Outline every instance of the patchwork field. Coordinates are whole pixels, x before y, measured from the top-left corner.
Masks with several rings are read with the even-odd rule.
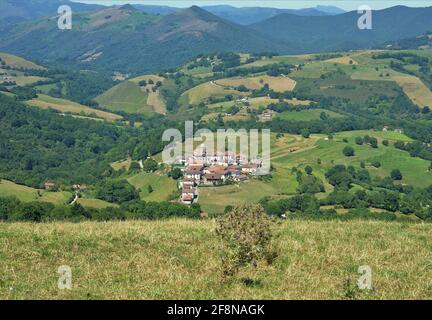
[[[214,230],[216,223],[212,220],[199,221],[175,219],[164,221],[98,222],[37,224],[25,223],[0,223],[0,275],[0,298],[5,299],[429,299],[431,295],[431,241],[432,224],[351,221],[347,222],[335,222],[284,221],[274,226],[274,243],[278,256],[270,267],[261,262],[256,269],[244,268],[229,281],[221,282],[220,246]],[[358,267],[368,265],[372,271],[372,291],[355,290],[355,284],[359,276]],[[72,290],[58,290],[57,285],[59,275],[56,270],[62,265],[69,265],[72,271]],[[253,285],[246,285],[244,278],[253,280]]]
[[[323,111],[328,117],[333,118],[340,118],[344,116],[340,114],[329,110],[321,109],[311,109],[309,110],[303,110],[298,112],[294,111],[293,112],[289,111],[286,111],[275,115],[275,117],[280,118],[285,120],[298,121],[305,121],[320,120],[320,116]]]
[[[200,188],[199,202],[202,208],[212,213],[222,213],[226,205],[232,205],[242,202],[256,202],[266,196],[277,197],[294,194],[298,185],[295,175],[290,171],[294,166],[302,169],[309,164],[313,169],[313,173],[324,182],[327,194],[334,189],[325,180],[324,175],[328,169],[337,164],[352,165],[357,168],[361,167],[359,162],[364,161],[371,175],[381,177],[389,176],[391,170],[398,169],[402,172],[403,178],[402,183],[424,188],[430,185],[432,180],[432,172],[428,172],[429,161],[412,157],[406,152],[393,148],[392,143],[398,140],[403,141],[411,141],[405,135],[395,132],[351,131],[336,134],[333,140],[329,140],[323,135],[313,135],[308,139],[298,136],[286,134],[278,139],[272,134],[271,143],[271,162],[274,168],[271,180],[267,181],[252,180],[247,182],[234,185]],[[374,149],[366,145],[358,145],[354,143],[355,137],[366,135],[376,137],[379,142],[379,147]],[[356,155],[352,157],[346,157],[342,154],[342,150],[347,144],[353,147]],[[370,164],[374,161],[378,161],[382,164],[380,168],[375,168]],[[390,140],[390,146],[386,147],[381,144],[383,139]],[[316,163],[319,158],[322,164]],[[349,143],[343,142],[344,137]],[[325,194],[318,194],[319,198]]]
[[[326,62],[333,63],[343,64],[348,65],[357,65],[358,63],[357,61],[352,58],[348,56],[344,56],[342,57],[334,58],[326,60]]]
[[[250,90],[254,90],[262,88],[264,84],[268,84],[270,88],[276,92],[292,91],[295,87],[296,81],[284,76],[274,77],[264,75],[262,76],[253,77],[235,78],[231,78],[216,80],[215,83],[224,86],[234,88],[243,85]]]
[[[30,100],[26,102],[27,105],[47,109],[53,109],[65,113],[70,113],[105,119],[109,121],[121,120],[123,118],[119,115],[91,108],[87,106],[82,105],[75,102],[63,99],[58,98],[54,98],[43,94],[39,94],[37,98]]]
[[[220,98],[230,94],[236,96],[244,96],[248,93],[242,93],[236,90],[228,89],[225,88],[212,82],[208,82],[197,86],[183,93],[182,96],[186,98],[188,103],[193,105],[205,100],[211,97]]]

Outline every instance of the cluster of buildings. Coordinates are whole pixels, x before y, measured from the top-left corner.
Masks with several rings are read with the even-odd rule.
[[[181,202],[187,204],[191,204],[198,199],[198,186],[211,186],[224,184],[228,181],[241,182],[247,181],[250,175],[256,173],[261,166],[261,163],[250,163],[244,160],[242,156],[229,151],[221,152],[209,156],[205,151],[205,149],[201,149],[201,151],[195,152],[194,155],[185,161],[185,166],[183,170],[183,180],[179,183],[182,189]]]

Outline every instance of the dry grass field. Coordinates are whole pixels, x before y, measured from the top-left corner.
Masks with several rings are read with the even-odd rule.
[[[230,87],[237,87],[243,85],[249,89],[253,90],[262,88],[264,84],[268,84],[271,89],[277,92],[292,91],[296,85],[296,81],[284,76],[275,77],[265,75],[256,77],[236,78],[231,78],[223,79],[215,81],[219,85]]]
[[[213,220],[198,221],[175,219],[149,222],[139,221],[99,223],[95,222],[34,224],[26,223],[0,223],[0,298],[5,299],[314,299],[430,299],[432,295],[432,253],[431,224],[363,221],[335,222],[286,221],[277,223],[274,227],[274,242],[278,255],[273,265],[259,264],[256,269],[245,268],[237,275],[228,281],[221,281],[220,248],[218,240],[214,232],[215,224]],[[372,270],[372,290],[360,290],[355,288],[358,267],[367,264]],[[72,271],[72,290],[59,290],[57,284],[59,275],[57,271],[60,265],[69,265]],[[244,279],[253,279],[247,286]]]
[[[334,58],[326,60],[324,61],[331,63],[335,63],[349,65],[358,65],[358,62],[349,56],[344,56],[342,57]]]
[[[188,104],[197,104],[202,101],[210,97],[223,97],[230,94],[235,95],[247,95],[236,90],[226,89],[219,85],[209,82],[202,84],[197,86],[183,93],[188,99]]]
[[[5,53],[0,53],[0,58],[4,61],[5,61],[6,65],[11,67],[13,69],[27,69],[44,70],[45,68],[25,59],[21,58],[17,56]]]
[[[115,114],[91,108],[68,100],[56,98],[41,94],[39,94],[37,98],[30,100],[25,103],[28,105],[45,109],[49,109],[50,108],[62,112],[66,113],[81,114],[88,116],[92,116],[108,120],[109,121],[121,120],[123,118],[119,115]]]
[[[401,76],[393,76],[392,79],[395,80],[408,96],[414,103],[421,107],[428,106],[432,106],[432,93],[428,87],[417,77],[408,75],[403,75]]]

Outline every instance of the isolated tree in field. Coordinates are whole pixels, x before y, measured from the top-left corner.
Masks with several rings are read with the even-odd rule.
[[[384,146],[389,146],[389,141],[387,140],[383,140],[382,143]]]
[[[399,169],[394,169],[392,170],[390,175],[393,180],[402,180],[402,174]]]
[[[355,139],[355,143],[359,145],[363,145],[364,141],[362,137],[356,137]]]
[[[308,165],[305,167],[305,172],[309,175],[311,175],[313,171],[312,167]]]
[[[249,265],[256,267],[260,261],[264,260],[270,264],[278,256],[271,246],[272,232],[272,221],[265,213],[262,207],[258,205],[242,205],[235,207],[228,213],[218,219],[217,222],[216,232],[221,242],[222,273],[224,277],[232,276],[236,274],[241,267]]]
[[[303,129],[302,128],[301,134],[304,138],[308,138],[310,137],[310,133],[309,129],[305,129],[307,128]]]
[[[148,185],[148,192],[149,194],[153,192],[154,191],[152,186],[150,185]]]
[[[350,146],[346,146],[343,150],[343,154],[348,157],[354,156],[355,154],[354,149]]]
[[[371,165],[372,163],[372,167],[373,165],[376,169],[377,168],[381,167],[381,163],[378,161],[372,161]]]

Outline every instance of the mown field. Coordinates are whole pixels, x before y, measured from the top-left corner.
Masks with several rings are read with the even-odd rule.
[[[227,281],[221,281],[220,248],[218,240],[214,232],[215,224],[213,220],[198,221],[174,219],[165,221],[141,222],[136,221],[99,223],[94,222],[37,224],[21,223],[0,223],[0,298],[5,299],[430,299],[432,295],[432,270],[430,266],[432,254],[431,224],[363,221],[335,222],[283,221],[274,226],[274,244],[279,255],[271,267],[261,262],[256,269],[248,267],[242,269],[239,274]],[[356,290],[355,283],[359,276],[358,267],[365,265],[371,266],[373,291]],[[72,290],[59,290],[57,286],[59,275],[57,271],[60,265],[69,265],[72,271]]]
[[[91,108],[72,101],[67,100],[58,98],[54,98],[43,94],[39,94],[37,98],[30,100],[26,102],[27,105],[47,109],[53,109],[65,113],[70,113],[74,114],[100,118],[105,119],[109,121],[113,121],[123,119],[120,115],[115,114]]]

